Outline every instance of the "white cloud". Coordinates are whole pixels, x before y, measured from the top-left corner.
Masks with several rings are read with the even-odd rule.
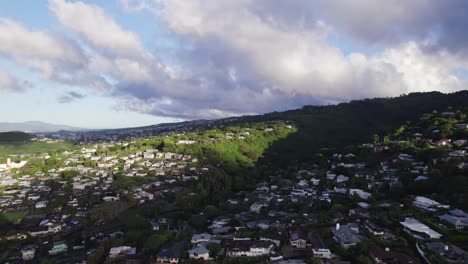
[[[79,52],[78,48],[65,39],[42,31],[29,30],[19,23],[9,19],[1,18],[0,21],[0,54],[6,56],[17,58],[36,58],[40,60],[52,60],[75,64],[79,64],[83,63],[84,59],[83,55]]]
[[[448,65],[439,63],[440,55],[426,54],[422,45],[414,42],[403,43],[386,49],[376,54],[356,53],[348,57],[338,48],[331,45],[328,40],[331,29],[335,34],[337,29],[322,21],[312,9],[313,5],[306,1],[294,1],[290,3],[299,14],[296,18],[289,16],[285,19],[286,11],[277,17],[273,16],[277,14],[276,5],[263,1],[244,0],[238,1],[160,0],[164,7],[158,14],[164,17],[171,29],[195,42],[195,52],[206,52],[208,56],[221,56],[209,50],[215,45],[224,45],[224,52],[241,56],[227,59],[226,65],[216,65],[217,68],[231,64],[249,71],[254,71],[257,83],[266,83],[271,89],[281,92],[281,96],[292,97],[300,95],[344,100],[364,97],[395,95],[402,93],[435,89],[443,91],[461,90],[463,81],[459,80],[452,74]],[[352,24],[353,29],[368,30],[374,34],[379,34],[379,30],[396,20],[412,22],[412,12],[405,10],[409,7],[425,10],[427,1],[417,0],[393,4],[383,1],[377,1],[370,5],[368,1],[350,1],[343,5],[362,13],[349,16],[342,24]],[[318,4],[333,17],[338,23],[348,9],[338,6],[338,0]],[[379,8],[388,11],[380,15]],[[250,89],[263,90],[262,86]],[[353,32],[356,36],[361,33]]]
[[[169,64],[157,59],[169,53],[152,47],[144,48],[138,35],[125,29],[118,21],[99,6],[77,1],[49,0],[49,8],[74,41],[48,32],[29,29],[14,21],[4,20],[0,25],[0,41],[7,45],[0,45],[0,55],[12,59],[18,64],[39,72],[46,79],[76,86],[88,86],[117,98],[121,108],[143,113],[182,118],[215,118],[229,115],[259,113],[298,107],[307,104],[342,101],[366,97],[393,96],[411,92],[435,90],[450,92],[466,88],[467,81],[454,74],[455,69],[468,70],[464,45],[453,44],[468,42],[456,32],[466,20],[454,10],[465,10],[463,4],[446,4],[427,0],[383,1],[350,0],[345,2],[336,0],[293,0],[289,1],[253,0],[121,0],[122,7],[128,11],[152,10],[157,17],[159,29],[176,44],[171,46]],[[65,96],[62,101],[68,101],[73,97]],[[112,80],[113,87],[102,76]],[[334,37],[346,42],[338,44]],[[444,10],[443,14],[437,14],[436,10]],[[351,49],[344,53],[343,47]]]
[[[21,82],[15,78],[15,77],[8,73],[1,70],[0,71],[0,92],[24,92],[27,88],[31,86],[30,83],[29,83],[25,81]]]
[[[139,58],[148,56],[142,47],[137,35],[134,33],[123,29],[110,16],[97,6],[83,3],[84,2],[69,2],[62,0],[49,0],[49,4],[50,8],[59,21],[65,26],[78,33],[93,45],[94,47],[102,49],[102,52],[120,56],[123,55],[128,57]]]

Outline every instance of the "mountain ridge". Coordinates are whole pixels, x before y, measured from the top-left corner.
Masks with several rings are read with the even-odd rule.
[[[48,133],[55,132],[63,130],[70,131],[83,131],[87,129],[85,129],[72,126],[57,124],[50,123],[39,121],[28,121],[24,122],[0,122],[0,132],[12,132],[12,131],[28,133]]]

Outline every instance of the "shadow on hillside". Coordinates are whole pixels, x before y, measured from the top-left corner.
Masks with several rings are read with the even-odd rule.
[[[269,171],[275,168],[285,168],[290,165],[299,164],[303,162],[316,161],[317,155],[320,151],[339,151],[351,145],[371,142],[374,134],[383,137],[409,121],[413,121],[419,118],[425,113],[435,111],[446,111],[453,107],[468,107],[468,90],[455,93],[443,94],[438,92],[418,93],[392,98],[367,99],[331,106],[306,106],[301,109],[278,113],[273,113],[262,116],[263,121],[274,120],[293,121],[299,131],[271,144],[256,163],[256,167],[260,174],[265,169]]]

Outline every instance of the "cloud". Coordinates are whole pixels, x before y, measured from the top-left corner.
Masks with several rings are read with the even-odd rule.
[[[149,9],[153,9],[155,8],[154,3],[155,5],[154,1],[140,0],[120,0],[120,3],[124,10],[128,12],[137,12]]]
[[[37,72],[45,79],[77,87],[90,87],[94,91],[116,98],[118,109],[149,114],[187,119],[224,117],[233,115],[258,113],[295,108],[307,104],[323,104],[361,98],[394,96],[406,93],[435,90],[449,92],[466,89],[468,82],[457,71],[468,71],[467,35],[462,33],[468,22],[466,1],[457,0],[449,1],[411,0],[400,1],[330,0],[297,0],[283,1],[259,0],[120,0],[125,11],[136,12],[146,10],[153,12],[159,33],[153,42],[170,41],[171,45],[162,48],[158,46],[144,46],[139,36],[120,25],[118,20],[99,6],[78,1],[49,0],[49,9],[63,27],[64,32],[36,31],[11,20],[3,20],[0,24],[0,55]],[[68,93],[58,99],[62,102],[69,102],[81,98]]]
[[[82,64],[85,59],[79,48],[70,41],[64,38],[48,33],[40,31],[29,30],[21,24],[10,19],[0,18],[0,41],[3,45],[0,45],[0,54],[16,58],[33,58],[44,62],[51,61],[64,62],[76,65]]]
[[[14,92],[19,93],[24,92],[33,85],[26,81],[20,81],[10,74],[1,70],[0,71],[0,92]]]
[[[0,19],[0,56],[8,59],[19,65],[39,73],[43,79],[71,85],[76,85],[93,88],[99,91],[104,91],[109,89],[109,84],[100,76],[93,73],[88,70],[89,57],[79,45],[72,40],[61,35],[45,31],[39,31],[27,28],[20,23],[9,19]]]
[[[86,96],[77,92],[71,91],[63,95],[58,98],[58,102],[62,104],[67,103],[68,103],[81,99],[85,98]]]
[[[429,42],[426,37],[431,26],[426,23],[434,8],[427,1],[418,0],[389,4],[383,0],[369,5],[360,0],[350,1],[345,4],[351,10],[359,11],[361,15],[346,16],[338,1],[318,1],[313,6],[310,1],[292,0],[285,4],[265,0],[213,1],[189,0],[159,0],[151,1],[123,2],[125,8],[134,3],[138,10],[151,9],[162,23],[159,27],[166,27],[171,37],[181,44],[174,52],[173,63],[169,65],[159,62],[156,56],[128,57],[125,52],[118,53],[114,59],[108,56],[95,57],[92,64],[95,71],[105,71],[119,80],[112,94],[122,100],[120,106],[132,111],[144,113],[190,119],[197,118],[213,118],[238,114],[259,113],[298,107],[305,104],[343,101],[366,97],[393,96],[405,93],[430,90],[453,91],[464,89],[466,82],[453,74],[453,69],[466,66],[458,55],[443,49],[434,49],[435,41]],[[329,39],[337,34],[344,34],[353,40],[386,46],[376,53],[356,52],[345,54],[339,47],[332,45]],[[415,15],[408,10],[420,10],[425,15]],[[379,8],[389,11],[379,16]],[[414,36],[415,40],[407,39],[408,34]],[[153,8],[156,2],[161,8]],[[102,14],[109,20],[109,16]]]
[[[69,2],[62,0],[49,0],[49,7],[60,22],[63,25],[78,33],[96,48],[101,49],[101,52],[116,55],[124,55],[130,57],[139,58],[147,55],[142,47],[137,35],[132,32],[124,30],[121,26],[116,23],[113,18],[97,6],[83,3],[84,2]]]

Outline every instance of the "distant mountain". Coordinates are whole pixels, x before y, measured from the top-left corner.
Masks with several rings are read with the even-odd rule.
[[[59,131],[63,130],[70,131],[79,131],[83,130],[82,128],[72,127],[73,126],[60,125],[48,123],[37,121],[27,121],[29,122],[14,123],[4,122],[0,122],[0,132],[18,131],[28,133],[47,133]]]

